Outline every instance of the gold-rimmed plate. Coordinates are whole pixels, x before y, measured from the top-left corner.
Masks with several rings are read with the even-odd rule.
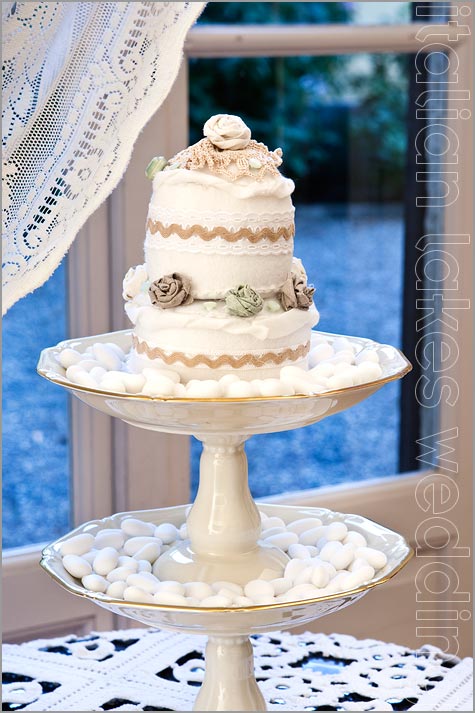
[[[103,528],[117,528],[125,517],[134,517],[157,524],[170,522],[178,526],[185,521],[187,506],[182,506],[152,510],[116,514],[102,520],[96,520],[86,523],[44,549],[40,565],[64,588],[71,593],[86,598],[111,611],[148,625],[193,633],[229,635],[244,633],[257,633],[300,626],[327,614],[335,612],[357,601],[372,589],[385,583],[399,572],[407,563],[413,555],[412,549],[401,535],[359,515],[338,513],[322,508],[304,508],[289,506],[259,504],[259,508],[268,515],[281,517],[286,522],[305,517],[319,517],[325,525],[338,520],[364,535],[369,545],[383,551],[387,557],[387,565],[367,583],[353,590],[302,601],[235,608],[217,608],[183,607],[154,604],[138,604],[112,598],[104,594],[86,590],[79,581],[70,575],[63,567],[60,549],[62,542],[76,534],[87,532],[93,535]]]
[[[126,393],[118,393],[85,387],[73,383],[66,378],[66,373],[57,360],[57,356],[64,348],[73,348],[82,352],[97,342],[113,342],[127,352],[131,345],[131,329],[78,339],[67,340],[42,351],[37,369],[41,376],[64,388],[89,405],[109,415],[117,417],[135,426],[164,432],[190,434],[221,433],[240,433],[245,434],[273,432],[295,428],[317,422],[323,418],[355,405],[374,393],[385,384],[403,377],[412,367],[408,360],[397,348],[358,337],[346,337],[358,350],[369,349],[377,352],[383,369],[382,377],[369,383],[311,395],[240,398],[158,398]],[[319,333],[330,341],[341,335]]]

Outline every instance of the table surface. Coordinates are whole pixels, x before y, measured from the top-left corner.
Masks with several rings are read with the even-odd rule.
[[[6,644],[3,648],[3,710],[68,711],[190,711],[203,675],[205,638],[147,629],[128,629],[121,631],[93,633],[83,637],[69,636],[59,638],[38,640],[18,645]],[[350,636],[307,633],[296,635],[287,632],[252,638],[255,655],[255,673],[269,710],[290,711],[369,711],[438,711],[473,711],[472,692],[473,659],[451,658],[432,646],[415,651],[398,645],[371,640],[358,640]]]

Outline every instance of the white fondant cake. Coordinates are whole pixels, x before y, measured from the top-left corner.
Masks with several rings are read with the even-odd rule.
[[[153,193],[149,209],[145,247],[145,265],[129,271],[124,281],[126,312],[134,325],[132,354],[128,366],[134,372],[151,365],[172,368],[184,379],[216,379],[231,372],[245,379],[261,378],[278,376],[281,368],[289,364],[305,367],[310,344],[310,331],[320,318],[312,300],[313,288],[307,286],[305,270],[299,260],[293,259],[294,210],[290,196],[295,184],[278,172],[282,151],[273,151],[250,139],[250,131],[238,117],[217,114],[204,125],[206,138],[178,154],[168,163],[157,158],[150,163],[160,167],[153,179]]]

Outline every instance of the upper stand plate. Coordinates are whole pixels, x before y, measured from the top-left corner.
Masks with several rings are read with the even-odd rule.
[[[401,378],[411,369],[411,365],[404,355],[396,348],[359,337],[346,337],[358,350],[371,349],[378,353],[383,371],[383,377],[369,383],[335,390],[316,395],[304,396],[205,399],[174,399],[152,398],[148,396],[110,392],[80,386],[69,381],[55,357],[61,350],[70,347],[82,352],[97,342],[114,342],[127,352],[131,345],[131,330],[64,341],[42,351],[38,365],[38,373],[45,378],[67,389],[87,404],[109,415],[121,418],[125,422],[142,428],[164,432],[186,434],[229,434],[238,433],[244,435],[282,431],[312,424],[328,416],[351,407],[373,394],[388,382]],[[330,342],[341,335],[323,334]]]

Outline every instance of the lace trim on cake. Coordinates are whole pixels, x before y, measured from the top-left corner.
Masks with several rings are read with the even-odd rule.
[[[201,254],[223,256],[227,257],[234,256],[277,256],[293,254],[293,241],[282,240],[273,244],[264,240],[256,244],[243,240],[232,244],[219,238],[206,242],[195,236],[185,241],[176,236],[164,239],[158,234],[154,235],[147,233],[145,244],[146,253],[154,251],[189,254]]]
[[[294,237],[295,231],[294,226],[282,226],[276,229],[267,227],[254,231],[248,228],[241,228],[236,231],[231,231],[222,226],[217,226],[212,229],[196,224],[186,228],[175,223],[166,226],[160,221],[154,221],[147,219],[147,228],[153,236],[157,232],[164,238],[168,238],[173,235],[177,235],[183,240],[187,240],[193,236],[197,236],[207,243],[216,238],[220,238],[230,243],[234,243],[240,240],[246,240],[254,244],[266,239],[271,242],[276,242],[282,239],[286,240],[290,240]]]
[[[212,173],[225,176],[232,181],[243,176],[250,176],[260,181],[266,173],[273,175],[280,175],[278,168],[282,162],[282,150],[279,148],[272,152],[263,144],[251,139],[246,148],[235,150],[222,150],[216,147],[207,137],[175,155],[170,161],[170,165],[190,170],[209,169]],[[250,165],[250,161],[255,166],[254,168]]]
[[[200,354],[191,357],[182,352],[168,352],[158,347],[152,348],[145,342],[141,342],[135,334],[132,339],[134,349],[140,354],[144,354],[150,359],[160,359],[168,365],[180,362],[188,367],[205,366],[212,369],[216,369],[226,366],[237,369],[245,366],[256,367],[262,367],[270,364],[279,365],[287,361],[296,361],[306,356],[310,349],[310,341],[295,348],[288,348],[282,351],[270,351],[258,356],[248,353],[237,357],[225,354],[215,358]]]
[[[148,217],[151,221],[160,221],[165,224],[177,223],[187,228],[194,222],[211,229],[218,225],[232,231],[237,229],[244,225],[250,229],[256,230],[269,226],[274,228],[293,225],[295,212],[293,208],[283,211],[276,212],[272,211],[264,212],[246,212],[242,211],[236,212],[203,210],[194,208],[185,210],[167,207],[162,204],[156,205],[151,202]]]

